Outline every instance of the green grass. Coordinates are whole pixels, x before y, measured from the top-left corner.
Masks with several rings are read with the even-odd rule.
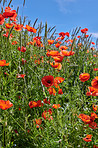
[[[60,46],[66,46],[68,47],[67,51],[74,51],[75,54],[68,56],[64,56],[62,63],[61,61],[62,66],[61,70],[56,69],[52,67],[49,63],[55,60],[51,56],[46,56],[47,50],[55,50],[60,52],[59,48],[56,48],[55,45],[57,43],[56,38],[59,37],[59,34],[55,35],[55,27],[49,29],[46,22],[43,26],[42,22],[36,25],[36,20],[33,26],[37,30],[36,33],[31,32],[24,28],[20,31],[16,31],[14,28],[6,29],[5,25],[12,22],[9,16],[0,27],[0,60],[6,60],[6,63],[9,63],[9,66],[0,66],[0,100],[8,100],[14,105],[8,109],[4,110],[2,108],[2,104],[0,104],[0,136],[1,144],[0,142],[2,148],[15,148],[13,147],[21,148],[25,145],[26,148],[35,148],[39,147],[44,148],[79,148],[87,148],[85,147],[92,148],[94,144],[98,146],[98,129],[92,129],[80,119],[78,117],[79,114],[85,114],[90,116],[93,111],[92,104],[98,105],[98,94],[95,96],[87,96],[86,93],[93,79],[98,75],[98,71],[94,71],[93,68],[98,68],[98,61],[97,63],[98,52],[95,46],[95,51],[91,50],[94,45],[91,44],[92,40],[90,36],[86,38],[84,33],[81,33],[81,27],[75,29],[70,33],[70,37],[66,36],[61,42],[62,42]],[[47,89],[49,89],[42,84],[42,77],[52,75],[54,78],[61,77],[65,80],[61,83],[59,85],[62,90],[63,94],[58,94],[58,88],[54,87],[56,91],[55,95],[50,95]],[[41,114],[46,110],[48,111],[51,107],[53,120],[44,119]],[[41,100],[44,106],[29,108],[29,101],[37,101]],[[90,73],[90,80],[83,82],[80,81],[79,76],[82,73]],[[43,45],[42,47],[36,43],[28,45],[28,42],[33,41],[33,38],[38,36],[42,38],[40,40]],[[82,139],[88,134],[92,134],[92,142],[86,142]],[[41,119],[42,122],[39,128],[36,127],[35,119]],[[20,45],[21,48],[22,46],[26,47],[26,51],[22,52],[17,49]],[[60,108],[56,109],[51,106],[54,104],[60,104]],[[17,78],[17,74],[25,74],[24,78]],[[46,97],[50,101],[50,105],[43,102]],[[51,45],[48,44],[48,39],[54,40],[54,43]],[[7,38],[3,35],[9,30],[9,34]],[[66,42],[70,39],[74,42],[70,42],[71,46]],[[17,45],[12,45],[12,41],[17,41]],[[22,65],[22,57],[27,62]],[[96,122],[98,127],[98,117],[93,121]],[[29,22],[22,23],[22,19],[21,22],[25,27]],[[17,24],[20,24],[17,16]],[[14,37],[10,38],[11,33]],[[80,49],[79,43],[82,44]],[[28,26],[32,26],[30,22]],[[80,34],[80,38],[76,37]],[[98,115],[98,107],[96,113]],[[96,57],[92,56],[96,54]],[[89,50],[89,53],[86,51]],[[50,116],[48,112],[49,118]],[[3,14],[3,12],[0,13]]]

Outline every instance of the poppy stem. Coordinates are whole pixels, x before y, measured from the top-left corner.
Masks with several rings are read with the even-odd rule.
[[[36,73],[37,72],[35,72],[28,66],[29,69],[36,75],[40,82],[42,87],[43,93],[43,94],[45,97],[46,99],[47,97],[45,91],[45,90],[42,83],[41,82],[40,78],[39,77]]]
[[[5,129],[5,114],[4,117],[4,122],[2,128],[3,132],[2,143],[3,147],[5,148],[6,145],[5,138],[6,140],[5,136],[5,132],[6,134]]]
[[[10,115],[11,117],[17,124],[24,132],[26,132],[24,128],[17,122],[11,114]]]

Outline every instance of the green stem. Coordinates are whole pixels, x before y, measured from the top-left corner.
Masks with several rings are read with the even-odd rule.
[[[4,144],[2,144],[4,148],[5,148],[6,144],[5,139],[5,132],[6,134],[5,129],[5,113],[4,115],[4,119],[3,128],[3,132],[2,143]]]
[[[24,132],[26,132],[24,128],[17,122],[11,114],[10,115],[11,117],[17,124]]]

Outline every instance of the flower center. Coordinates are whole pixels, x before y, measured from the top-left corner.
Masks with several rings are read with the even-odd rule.
[[[47,83],[51,83],[50,79],[49,81],[48,79]]]

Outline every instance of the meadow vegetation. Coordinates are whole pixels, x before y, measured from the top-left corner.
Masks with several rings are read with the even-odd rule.
[[[95,44],[92,40],[91,35],[88,35],[88,28],[84,28],[78,27],[70,32],[66,31],[58,33],[56,33],[56,26],[48,27],[47,22],[44,25],[41,21],[39,24],[37,18],[33,24],[31,22],[27,22],[25,16],[23,20],[18,15],[18,10],[13,10],[10,5],[11,5],[12,0],[5,6],[5,1],[3,1],[3,6],[1,10],[0,17],[0,146],[3,148],[23,148],[24,144],[26,148],[73,148],[98,148],[98,50]]]

